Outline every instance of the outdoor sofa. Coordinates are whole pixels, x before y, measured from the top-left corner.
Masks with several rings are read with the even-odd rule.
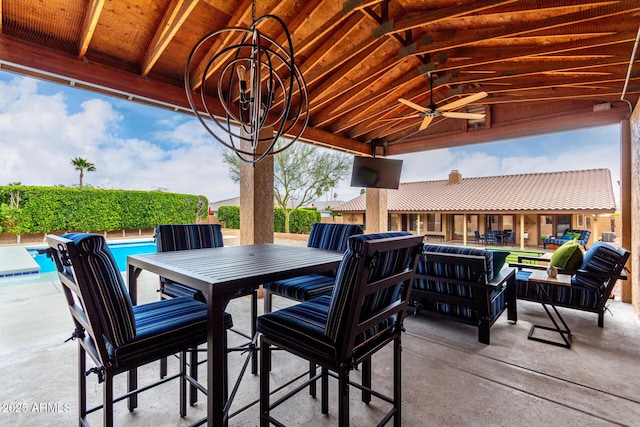
[[[509,321],[517,322],[515,283],[515,269],[503,265],[509,252],[466,247],[425,244],[417,269],[411,296],[416,312],[425,311],[434,316],[468,324],[478,327],[478,340],[485,344],[490,344],[490,328],[502,313],[507,309]]]
[[[577,239],[579,244],[585,248],[585,249],[591,233],[589,230],[583,230],[567,229],[560,238],[552,237],[543,240],[543,246],[546,250],[547,245],[552,245],[561,246],[565,243],[574,239]]]

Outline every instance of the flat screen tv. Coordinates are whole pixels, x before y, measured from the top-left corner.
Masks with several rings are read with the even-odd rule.
[[[382,188],[391,189],[397,189],[399,185],[403,160],[356,156],[354,158],[351,182],[352,187]]]

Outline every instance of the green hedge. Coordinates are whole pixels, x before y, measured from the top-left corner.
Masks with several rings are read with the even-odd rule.
[[[321,216],[319,212],[315,209],[298,209],[291,214],[290,219],[290,233],[300,233],[309,232],[313,223],[321,222]],[[224,224],[226,228],[235,229],[240,229],[240,208],[237,206],[221,206],[218,211],[217,215],[220,222]],[[274,207],[274,232],[284,232],[285,228],[285,222],[284,211],[280,208]]]
[[[136,228],[151,228],[158,224],[169,223],[195,223],[198,211],[203,212],[206,219],[207,210],[201,208],[209,205],[205,196],[158,192],[66,188],[62,187],[0,186],[0,221],[3,225],[4,230],[15,234],[44,233],[75,230],[86,231],[109,231]],[[19,195],[19,207],[10,207],[11,194]]]

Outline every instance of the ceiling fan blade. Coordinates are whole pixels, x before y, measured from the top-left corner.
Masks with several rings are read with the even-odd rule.
[[[434,118],[433,116],[425,116],[421,124],[419,129],[420,131],[426,129]]]
[[[438,110],[445,111],[456,109],[471,103],[488,96],[488,92],[478,92],[480,93],[473,94],[464,98],[457,100],[438,108]]]
[[[476,120],[480,120],[485,118],[485,114],[476,113],[454,112],[444,112],[443,111],[442,116],[452,118],[467,119]]]
[[[423,113],[425,113],[430,110],[428,110],[428,109],[410,101],[405,99],[400,98],[398,101],[406,105]]]

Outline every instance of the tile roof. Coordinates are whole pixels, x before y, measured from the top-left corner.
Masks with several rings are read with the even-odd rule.
[[[583,170],[468,178],[463,177],[461,182],[450,184],[448,179],[442,180],[401,183],[397,190],[388,190],[388,210],[399,212],[474,212],[517,211],[586,211],[615,212],[616,206],[609,169],[590,169]],[[339,212],[358,212],[365,211],[366,202],[365,195],[361,195],[333,209]]]

